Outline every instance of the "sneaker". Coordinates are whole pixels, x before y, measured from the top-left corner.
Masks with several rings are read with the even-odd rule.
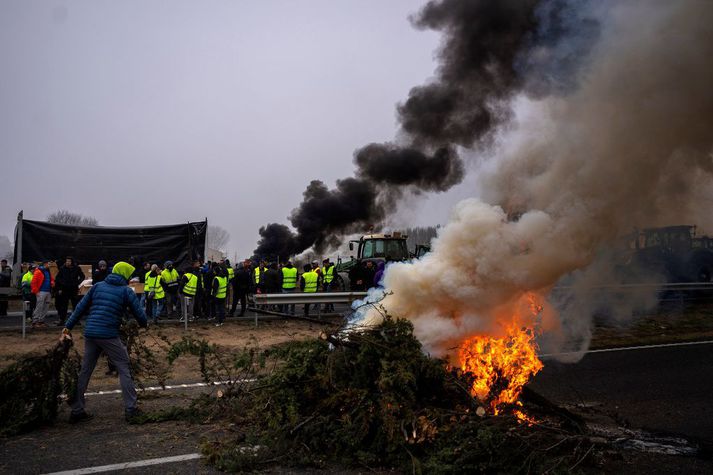
[[[217,324],[216,322],[215,327],[219,327],[223,326],[223,323],[221,322],[218,323]]]
[[[45,328],[48,326],[43,322],[36,322],[32,323],[32,328]]]
[[[138,408],[134,408],[133,410],[125,410],[125,420],[130,424],[135,424],[140,423],[143,415],[144,417],[144,412]]]
[[[88,421],[92,419],[93,415],[84,411],[83,411],[79,413],[71,413],[69,419],[69,423],[72,424]]]

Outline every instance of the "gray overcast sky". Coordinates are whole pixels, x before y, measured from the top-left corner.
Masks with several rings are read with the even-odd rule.
[[[285,223],[310,179],[322,179],[331,186],[336,178],[352,175],[352,151],[370,142],[392,140],[396,131],[395,104],[406,97],[410,88],[427,80],[435,70],[434,53],[440,40],[436,32],[415,30],[407,19],[424,3],[415,0],[301,1],[58,1],[0,0],[0,154],[1,168],[0,233],[12,237],[17,211],[24,209],[26,218],[42,220],[59,207],[95,217],[104,225],[150,225],[207,219],[231,232],[230,254],[246,255],[256,246],[258,226],[271,222]],[[399,224],[442,222],[460,187],[450,198],[433,198],[447,204],[420,204],[421,214],[411,208]]]

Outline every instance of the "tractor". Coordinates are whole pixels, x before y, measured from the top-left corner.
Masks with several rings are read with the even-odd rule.
[[[713,239],[706,236],[696,237],[696,226],[686,225],[641,229],[628,236],[625,264],[619,269],[631,276],[631,280],[639,280],[634,276],[652,273],[662,276],[668,283],[693,282],[711,282],[713,278]]]
[[[396,231],[390,234],[371,234],[362,236],[357,240],[349,241],[349,248],[353,253],[356,244],[356,257],[352,255],[350,260],[345,262],[339,260],[335,268],[335,275],[332,288],[335,291],[341,291],[356,290],[356,286],[352,284],[353,277],[370,261],[375,267],[379,261],[392,262],[408,261],[411,257],[407,245],[407,236]],[[367,288],[372,286],[368,284]]]

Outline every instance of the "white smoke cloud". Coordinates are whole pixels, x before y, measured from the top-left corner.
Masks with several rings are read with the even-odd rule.
[[[710,228],[710,177],[713,167],[713,2],[692,0],[672,2],[613,2],[601,12],[602,36],[578,76],[579,87],[564,97],[525,101],[527,110],[502,138],[495,160],[485,166],[481,176],[482,200],[467,199],[455,207],[450,221],[433,243],[433,252],[418,262],[391,265],[383,279],[389,295],[380,303],[392,315],[412,319],[418,337],[434,353],[443,353],[472,333],[499,333],[498,316],[515,310],[524,292],[534,291],[544,296],[563,276],[584,268],[573,278],[592,283],[607,277],[606,266],[590,266],[617,237],[632,231],[633,227],[693,223]],[[557,317],[547,308],[545,329],[561,331],[563,345],[579,351],[589,342],[589,321],[596,306],[581,294]]]

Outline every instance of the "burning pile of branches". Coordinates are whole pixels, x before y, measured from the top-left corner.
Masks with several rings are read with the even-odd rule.
[[[381,325],[362,332],[330,334],[321,339],[290,343],[269,350],[268,360],[274,361],[274,369],[245,389],[250,394],[231,417],[240,429],[236,436],[205,444],[203,449],[208,459],[220,469],[234,471],[251,470],[270,464],[326,467],[335,464],[342,466],[403,468],[417,472],[483,472],[545,471],[554,466],[570,468],[591,459],[593,445],[581,434],[583,425],[572,424],[572,420],[544,405],[506,401],[497,404],[497,416],[488,404],[492,401],[473,398],[473,389],[478,383],[476,375],[425,354],[410,322],[387,317]]]

